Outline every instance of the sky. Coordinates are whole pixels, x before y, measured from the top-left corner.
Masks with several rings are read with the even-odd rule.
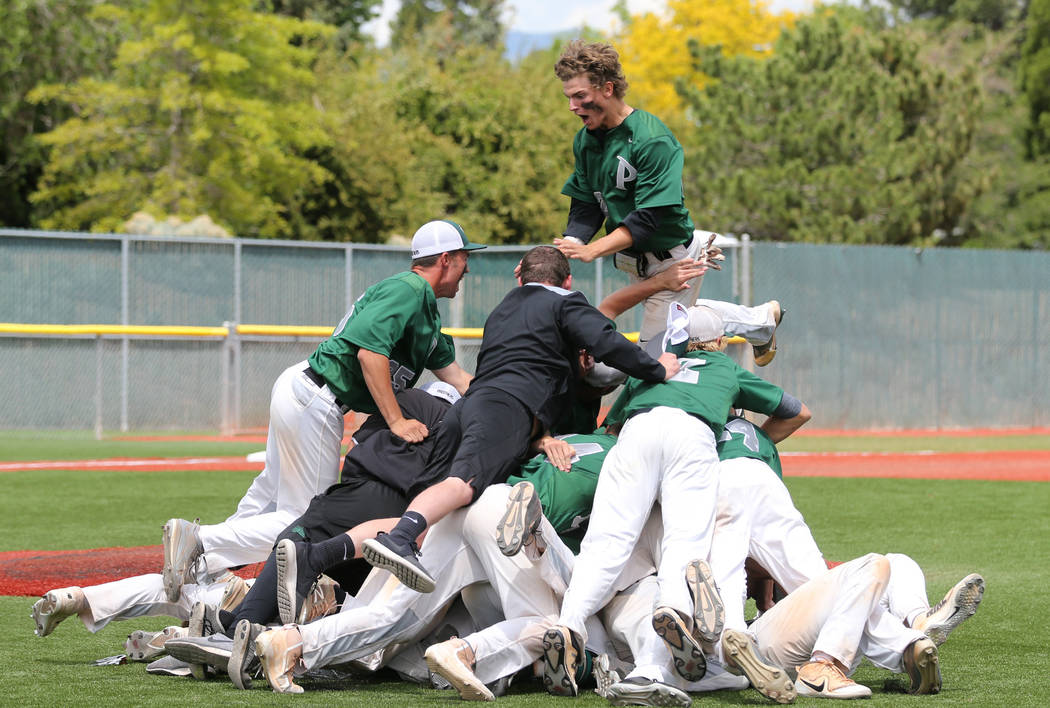
[[[616,21],[612,9],[617,0],[508,0],[511,16],[508,26],[511,30],[534,33],[545,33],[577,28],[583,25],[599,30],[611,29]],[[378,44],[386,44],[389,36],[389,23],[396,13],[400,4],[399,0],[383,0],[383,8],[380,16],[364,28],[376,37]],[[659,12],[666,8],[666,0],[628,0],[627,5],[632,14],[654,11]],[[789,9],[795,11],[808,10],[812,5],[812,0],[770,0],[769,8],[775,12]]]

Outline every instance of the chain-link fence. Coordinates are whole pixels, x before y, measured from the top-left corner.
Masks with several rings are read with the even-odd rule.
[[[280,371],[312,353],[319,338],[236,334],[237,323],[333,326],[368,285],[408,267],[408,248],[389,246],[89,235],[0,230],[0,321],[13,323],[229,326],[233,335],[191,339],[165,336],[3,334],[0,338],[0,428],[69,428],[217,430],[266,427],[270,388]],[[778,337],[781,353],[761,374],[805,400],[815,414],[814,427],[867,428],[929,428],[1043,426],[1050,424],[1050,360],[1050,253],[753,243],[743,239],[741,248],[729,248],[726,270],[705,277],[702,297],[748,303],[778,298],[788,311]],[[512,284],[512,270],[526,247],[493,247],[472,256],[469,273],[456,299],[438,301],[444,324],[456,327],[479,327]],[[628,281],[607,258],[591,264],[573,263],[574,286],[595,301]],[[460,364],[473,371],[478,340],[457,339]],[[637,330],[640,313],[631,311],[617,321],[623,331]]]

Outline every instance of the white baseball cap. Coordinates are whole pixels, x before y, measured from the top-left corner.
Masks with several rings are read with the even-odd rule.
[[[702,305],[698,305],[689,308],[689,339],[702,342],[712,341],[724,335],[724,323],[721,317],[712,308]]]
[[[451,404],[455,404],[461,397],[457,390],[450,384],[440,381],[433,381],[422,386],[421,390],[435,397],[445,400]]]
[[[461,250],[476,250],[485,248],[485,245],[470,243],[462,228],[454,222],[446,220],[437,220],[428,222],[419,228],[415,233],[412,240],[412,260],[446,252]]]

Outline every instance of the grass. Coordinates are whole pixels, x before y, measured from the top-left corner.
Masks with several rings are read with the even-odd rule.
[[[904,696],[900,677],[865,664],[855,677],[872,688],[879,705],[1043,705],[1042,678],[1050,661],[1050,614],[1041,600],[1050,581],[1046,565],[1046,539],[1050,534],[1050,485],[1037,483],[860,479],[788,478],[787,484],[827,557],[841,561],[869,552],[904,552],[915,558],[926,572],[929,596],[935,601],[964,574],[975,571],[985,575],[988,589],[977,616],[962,626],[940,650],[945,689],[937,697]],[[159,617],[112,624],[93,636],[71,617],[44,640],[33,636],[28,611],[32,598],[0,598],[0,616],[6,631],[0,634],[0,653],[6,666],[0,684],[5,704],[26,706],[94,703],[101,705],[325,705],[360,702],[375,706],[433,706],[459,703],[452,694],[426,690],[386,675],[344,682],[309,684],[304,696],[280,696],[263,689],[239,693],[226,682],[149,677],[141,664],[96,668],[90,661],[121,652],[124,638],[131,629],[162,627],[170,621]],[[4,521],[3,550],[83,548],[160,543],[160,525],[170,516],[200,516],[204,522],[220,520],[229,514],[254,474],[250,472],[89,472],[72,470],[3,473],[0,512]],[[213,443],[95,442],[88,438],[58,440],[68,460],[110,455],[114,444],[127,455],[213,455]],[[525,682],[499,701],[509,708],[567,703],[547,696],[538,685]],[[694,696],[709,705],[768,705],[755,691]],[[15,436],[0,435],[0,459],[28,459],[21,456],[21,448]],[[571,705],[606,705],[592,694],[583,696]],[[880,449],[893,438],[867,438],[869,449]],[[799,699],[799,705],[821,705],[814,699]],[[158,453],[173,444],[179,453]],[[944,438],[946,444],[966,439]]]

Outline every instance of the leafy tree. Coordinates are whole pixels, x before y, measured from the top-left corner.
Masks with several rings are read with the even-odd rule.
[[[686,186],[695,221],[703,228],[750,234],[761,239],[890,244],[926,243],[934,234],[953,232],[982,186],[980,178],[959,167],[968,154],[980,101],[978,89],[968,73],[952,79],[918,60],[918,45],[900,28],[882,27],[856,9],[838,8],[804,18],[778,38],[770,58],[725,57],[716,49],[693,46],[702,70],[714,79],[701,89],[680,85],[696,119],[696,130],[685,136],[687,163]]]
[[[505,10],[505,0],[404,0],[391,26],[391,46],[396,49],[418,45],[426,30],[436,26],[445,27],[441,44],[435,48],[442,56],[457,47],[467,45],[480,45],[492,47],[502,46],[505,32],[502,18]]]
[[[552,72],[556,49],[534,53],[515,66],[508,63],[496,48],[480,46],[463,47],[440,62],[432,61],[438,36],[430,34],[416,46],[364,56],[355,70],[340,74],[340,63],[324,64],[321,94],[332,139],[322,159],[331,176],[320,190],[311,192],[311,210],[323,238],[383,241],[392,233],[409,234],[421,223],[434,218],[456,218],[475,238],[494,243],[518,243],[550,238],[564,227],[567,204],[558,192],[571,167],[570,139],[575,127]]]
[[[294,47],[290,40],[324,36],[328,31],[323,25],[252,11],[251,0],[188,0],[178,3],[153,0],[126,9],[104,3],[97,10],[137,33],[122,42],[109,80],[89,79],[37,89],[30,97],[40,101],[66,100],[74,109],[74,116],[40,138],[51,150],[45,174],[33,199],[45,215],[40,224],[46,228],[111,231],[136,211],[189,219],[205,213],[237,235],[292,236],[303,229],[300,203],[304,187],[325,177],[323,169],[302,156],[310,147],[327,142],[306,92],[315,80],[309,66],[316,54],[307,42]]]
[[[1026,20],[1027,32],[1021,51],[1020,69],[1021,85],[1028,104],[1028,125],[1025,130],[1025,145],[1028,157],[1033,158],[1041,155],[1050,156],[1050,0],[1031,0]]]
[[[1016,19],[1022,7],[1022,3],[1017,0],[888,0],[892,6],[904,12],[909,17],[914,19],[931,18],[949,21],[962,20],[987,27],[994,30],[1001,29]]]
[[[3,89],[0,93],[0,226],[28,227],[32,224],[29,196],[35,189],[46,159],[45,149],[34,140],[37,134],[51,129],[70,115],[70,108],[62,101],[29,102],[25,97],[37,85],[43,83],[70,82],[82,77],[104,75],[117,45],[107,31],[109,24],[92,16],[91,10],[99,0],[69,0],[60,4],[43,0],[9,0],[0,5],[0,85]]]
[[[774,41],[783,29],[793,24],[794,16],[791,12],[771,13],[765,0],[668,0],[666,18],[651,12],[631,17],[625,25],[623,36],[616,42],[630,87],[630,102],[646,109],[667,120],[673,120],[682,112],[683,104],[675,89],[675,81],[682,80],[694,86],[702,86],[707,78],[693,62],[689,47],[690,40],[705,46],[719,46],[725,56],[741,55],[755,57],[769,56]]]
[[[258,0],[257,9],[262,12],[271,12],[303,20],[311,20],[335,26],[338,30],[336,37],[343,48],[352,43],[362,39],[361,27],[376,16],[383,0]]]

